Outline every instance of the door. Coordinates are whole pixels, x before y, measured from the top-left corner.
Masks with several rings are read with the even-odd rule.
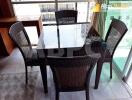
[[[132,46],[128,56],[125,66],[123,72],[123,79],[128,85],[132,90]]]

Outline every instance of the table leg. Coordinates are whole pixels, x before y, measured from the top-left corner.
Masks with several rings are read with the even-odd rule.
[[[39,38],[40,35],[42,31],[43,33],[43,28],[42,21],[41,15],[37,23],[36,24],[37,31],[38,35]]]
[[[58,48],[60,48],[60,35],[59,30],[59,26],[57,26],[57,32],[58,44]]]

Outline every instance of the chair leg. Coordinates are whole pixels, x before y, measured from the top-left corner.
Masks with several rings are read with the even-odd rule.
[[[59,30],[59,26],[57,26],[57,32],[58,44],[58,48],[60,48],[60,35]]]
[[[30,67],[33,68],[33,66]]]
[[[28,69],[26,65],[25,66],[25,80],[26,86],[28,83]]]
[[[86,100],[89,100],[89,89],[86,89],[85,93],[86,95]]]
[[[95,83],[95,87],[93,88],[97,89],[99,84],[100,78],[101,73],[102,69],[103,62],[99,60],[97,63],[96,76]]]
[[[110,62],[110,79],[112,79],[112,59]]]
[[[59,100],[59,91],[56,90],[56,98],[55,96],[56,100]]]
[[[47,78],[47,73],[46,66],[45,65],[41,65],[40,68],[42,79],[44,88],[44,92],[47,93],[48,93]]]

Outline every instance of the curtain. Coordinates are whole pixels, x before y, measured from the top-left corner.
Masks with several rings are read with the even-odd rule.
[[[105,22],[107,14],[107,10],[103,11],[102,8],[100,12],[94,12],[93,17],[93,22],[92,20],[93,25],[100,35],[102,37],[105,31]],[[100,5],[104,4],[108,5],[109,1],[110,0],[96,0],[96,3],[99,3]]]

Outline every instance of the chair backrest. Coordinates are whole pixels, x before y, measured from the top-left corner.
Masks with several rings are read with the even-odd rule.
[[[23,57],[24,57],[25,60],[26,57],[30,57],[32,54],[32,48],[31,43],[28,36],[26,31],[22,23],[23,22],[17,22],[12,25],[11,26],[9,30],[9,35],[14,42],[21,52]]]
[[[127,31],[128,30],[125,24],[125,23],[120,20],[116,19],[113,18],[107,33],[106,35],[105,42],[106,42],[108,47],[111,54],[112,55],[113,55],[116,48],[123,37]]]
[[[72,58],[64,57],[48,57],[49,64],[52,70],[55,83],[56,88],[62,90],[66,91],[67,90],[74,90],[85,89],[86,84],[89,84],[90,78],[91,73],[97,60],[97,58],[92,58],[88,56],[77,56]]]
[[[73,23],[77,23],[77,11],[73,10],[59,10],[61,11],[56,11],[55,13],[56,21],[58,25],[61,24],[68,24],[71,23],[69,24]]]

